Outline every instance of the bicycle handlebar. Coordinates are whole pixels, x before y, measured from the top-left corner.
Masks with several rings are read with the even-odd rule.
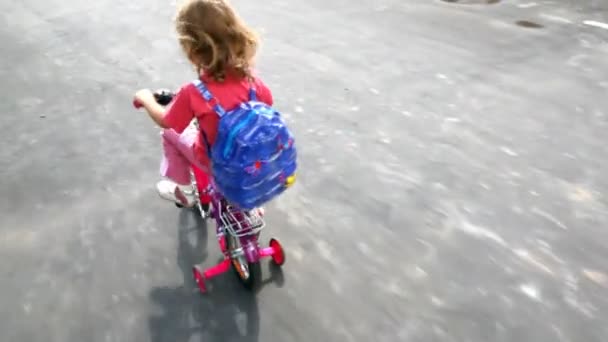
[[[157,103],[163,106],[165,106],[169,104],[173,99],[175,95],[172,91],[165,89],[159,89],[154,92],[154,97]],[[133,104],[134,108],[139,109],[143,107],[143,104],[136,100],[133,100]]]

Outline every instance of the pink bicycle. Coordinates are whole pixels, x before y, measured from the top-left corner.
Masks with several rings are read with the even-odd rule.
[[[261,281],[261,260],[269,256],[275,265],[282,266],[285,262],[285,256],[282,246],[277,239],[271,238],[267,247],[262,247],[259,242],[260,233],[266,225],[260,210],[243,211],[227,202],[223,196],[216,190],[213,181],[202,170],[191,164],[191,177],[196,199],[196,206],[203,220],[211,216],[215,221],[217,241],[224,257],[220,263],[207,269],[203,269],[202,264],[194,265],[192,269],[193,276],[201,292],[207,292],[206,281],[233,269],[241,283],[248,289],[255,289]],[[166,90],[160,90],[154,93],[156,101],[163,106],[171,102],[174,94]],[[141,108],[140,103],[134,102],[135,108]]]

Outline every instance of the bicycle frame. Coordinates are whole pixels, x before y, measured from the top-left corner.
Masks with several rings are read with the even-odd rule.
[[[194,166],[191,165],[196,185],[196,189],[200,198],[199,202],[207,200],[212,204],[212,209],[210,215],[216,222],[216,233],[220,242],[220,247],[224,253],[232,253],[231,257],[238,257],[242,253],[248,262],[252,263],[257,262],[264,256],[268,256],[272,254],[271,250],[266,251],[267,248],[260,249],[258,239],[259,235],[265,224],[262,218],[256,213],[246,213],[236,208],[232,207],[214,187],[213,182],[206,173]],[[222,237],[233,238],[237,239],[241,247],[234,251],[226,251],[226,246],[221,242]]]

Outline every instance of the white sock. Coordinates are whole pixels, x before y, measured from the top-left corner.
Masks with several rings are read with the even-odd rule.
[[[185,194],[192,194],[194,189],[193,188],[192,184],[184,185],[177,184],[178,188]]]

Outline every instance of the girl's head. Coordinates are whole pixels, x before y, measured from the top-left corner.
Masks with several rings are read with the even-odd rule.
[[[199,71],[203,71],[210,76],[220,81],[224,79],[227,72],[234,72],[241,77],[250,77],[250,67],[257,49],[258,41],[256,34],[244,24],[230,5],[227,0],[186,0],[179,8],[176,19],[176,27],[180,43],[186,55]]]

